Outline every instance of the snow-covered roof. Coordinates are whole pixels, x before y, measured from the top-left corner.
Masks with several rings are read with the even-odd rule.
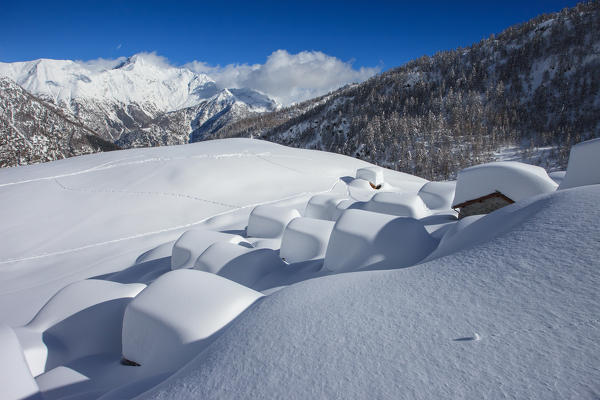
[[[457,180],[453,206],[497,192],[501,193],[514,201],[518,201],[536,195],[555,191],[558,185],[551,179],[543,168],[513,161],[487,163],[467,168],[459,172]]]
[[[567,171],[565,176],[560,185],[560,189],[565,189],[579,186],[595,184],[600,184],[600,138],[595,139],[576,144],[571,148]]]

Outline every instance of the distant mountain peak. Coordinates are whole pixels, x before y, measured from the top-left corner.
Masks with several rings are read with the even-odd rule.
[[[250,115],[279,109],[279,104],[264,94],[250,89],[229,89],[220,87],[207,75],[171,65],[162,58],[152,53],[141,53],[119,60],[108,60],[80,61],[41,59],[26,62],[0,63],[0,76],[11,80],[31,94],[56,107],[71,121],[75,121],[104,139],[124,147],[137,147],[188,143],[191,138],[204,138],[218,128]],[[19,110],[19,99],[13,98],[9,106],[13,110]]]

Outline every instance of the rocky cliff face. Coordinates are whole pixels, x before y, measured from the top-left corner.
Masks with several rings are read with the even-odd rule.
[[[113,150],[119,148],[114,144],[105,140],[86,127],[79,121],[72,119],[59,108],[30,94],[14,82],[6,78],[0,78],[0,167],[4,167],[29,164],[48,161],[97,152]]]

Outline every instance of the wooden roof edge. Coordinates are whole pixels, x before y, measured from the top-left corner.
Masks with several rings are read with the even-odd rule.
[[[454,205],[453,204],[451,208],[455,209],[458,208],[462,208],[475,203],[482,202],[488,199],[496,197],[499,197],[505,200],[510,204],[514,203],[515,201],[506,196],[499,191],[497,190],[494,192],[489,194],[475,199],[469,200],[459,204]]]

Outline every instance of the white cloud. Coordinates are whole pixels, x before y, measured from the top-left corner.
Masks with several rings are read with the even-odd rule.
[[[98,72],[114,68],[115,67],[123,62],[128,58],[125,57],[120,57],[116,59],[108,59],[100,58],[92,60],[84,61],[78,60],[75,61],[87,69],[92,70],[90,71]]]
[[[133,59],[142,59],[145,63],[155,65],[164,68],[171,68],[175,66],[165,57],[158,55],[155,51],[151,52],[142,52],[138,53],[131,57]]]
[[[202,73],[207,75],[215,81],[220,88],[247,88],[257,90],[266,94],[283,105],[287,105],[309,99],[326,93],[349,83],[362,82],[380,71],[381,67],[366,67],[354,68],[351,62],[346,62],[318,51],[305,51],[295,54],[291,54],[285,50],[277,50],[270,55],[264,64],[231,64],[224,66],[213,66],[201,61],[193,61],[182,66],[198,73]],[[127,57],[120,57],[116,59],[106,59],[100,58],[88,61],[78,61],[81,65],[93,71],[101,71],[113,68],[126,61]],[[130,58],[141,58],[144,62],[166,68],[175,67],[168,59],[153,52],[144,52],[136,54]]]
[[[118,44],[116,47],[116,49],[120,49],[122,46],[122,44]]]
[[[101,58],[85,61],[79,60],[75,61],[87,69],[95,72],[99,72],[114,68],[129,60],[135,61],[137,59],[142,59],[144,63],[156,65],[163,68],[171,68],[175,67],[167,58],[159,55],[155,51],[151,52],[141,52],[129,57],[119,57],[115,59],[107,59]]]
[[[291,54],[284,50],[277,50],[270,55],[264,64],[231,64],[223,67],[219,66],[211,66],[203,62],[195,61],[184,65],[193,71],[206,74],[216,81],[219,86],[229,88],[251,88],[265,93],[285,105],[301,101],[327,93],[348,83],[364,81],[380,71],[380,67],[354,69],[351,62],[346,62],[318,51],[304,51],[297,54]]]

